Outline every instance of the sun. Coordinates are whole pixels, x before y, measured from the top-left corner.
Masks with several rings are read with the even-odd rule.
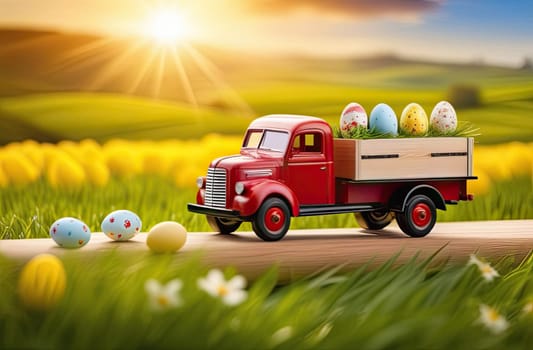
[[[184,14],[178,12],[171,9],[158,9],[149,16],[146,23],[145,32],[146,36],[153,40],[157,43],[163,45],[174,45],[186,39],[190,34],[190,27]]]

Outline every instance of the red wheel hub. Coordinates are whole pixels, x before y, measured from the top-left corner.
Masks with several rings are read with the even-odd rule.
[[[284,212],[280,208],[276,207],[273,207],[268,209],[265,215],[265,225],[268,230],[272,232],[274,232],[278,231],[282,229],[285,223],[286,218]]]
[[[430,207],[425,203],[420,203],[416,204],[411,213],[411,217],[414,224],[417,226],[422,228],[426,226],[431,222],[432,216]]]

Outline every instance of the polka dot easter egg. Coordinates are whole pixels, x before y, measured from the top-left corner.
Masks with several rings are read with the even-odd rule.
[[[75,218],[70,217],[66,217],[57,220],[51,225],[49,233],[52,239],[60,246],[66,248],[79,248],[87,244],[91,237],[91,231],[85,223]]]
[[[340,127],[342,131],[347,131],[353,128],[362,127],[366,129],[367,127],[368,119],[367,114],[363,107],[360,104],[352,102],[346,106],[341,114],[340,121]]]
[[[139,217],[134,213],[128,210],[117,210],[107,215],[102,222],[101,227],[102,231],[110,238],[117,241],[125,241],[134,237],[142,229],[142,223]]]
[[[415,136],[421,136],[425,135],[428,130],[428,119],[426,114],[423,108],[419,104],[415,103],[411,103],[406,106],[402,112],[400,119],[400,128],[405,134]]]
[[[444,134],[455,131],[457,127],[457,116],[455,111],[453,107],[448,101],[442,101],[437,103],[432,112],[430,118],[430,125],[432,129],[440,133]]]
[[[398,136],[398,123],[396,115],[392,108],[386,104],[380,103],[373,108],[370,114],[369,127],[380,133],[389,134],[394,136]]]

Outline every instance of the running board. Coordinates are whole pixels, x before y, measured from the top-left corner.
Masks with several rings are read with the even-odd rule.
[[[367,211],[372,211],[376,210],[383,209],[383,205],[379,203],[370,203],[366,204],[339,205],[306,206],[300,206],[299,216],[307,216],[322,215],[337,214],[358,212]]]

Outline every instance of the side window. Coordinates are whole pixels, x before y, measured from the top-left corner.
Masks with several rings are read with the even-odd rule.
[[[292,147],[292,152],[295,153],[299,153],[301,150],[301,141],[300,143],[301,137],[303,135],[297,135],[294,140]]]
[[[318,153],[322,152],[322,135],[319,133],[312,133],[310,134],[305,134],[305,141],[304,152],[318,152]]]
[[[292,150],[293,154],[299,154],[304,155],[310,153],[323,153],[323,138],[321,133],[315,132],[311,132],[309,133],[301,134],[296,136],[292,146]]]
[[[249,131],[247,135],[246,136],[243,146],[245,148],[256,148],[258,147],[260,142],[263,135],[263,131],[261,130],[257,130],[259,131],[252,130],[254,131]]]

